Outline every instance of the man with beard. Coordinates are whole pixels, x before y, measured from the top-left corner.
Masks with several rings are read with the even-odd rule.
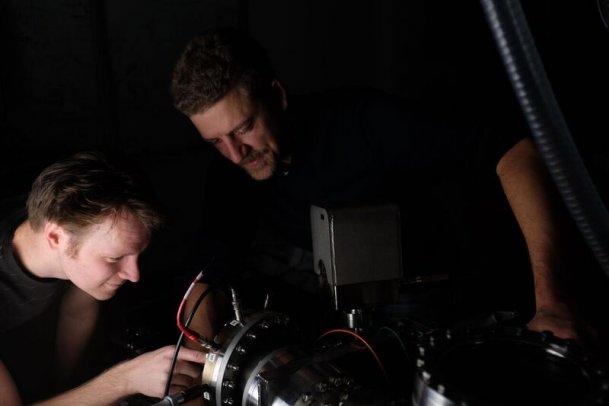
[[[203,251],[215,245],[215,257],[244,258],[243,272],[255,271],[311,291],[317,288],[311,259],[310,206],[338,206],[388,200],[398,202],[405,220],[405,257],[411,260],[412,268],[436,271],[450,267],[457,272],[472,266],[471,258],[492,255],[493,244],[488,235],[469,246],[470,257],[457,258],[462,253],[458,246],[463,241],[472,220],[483,227],[504,222],[509,213],[502,218],[470,209],[470,218],[461,216],[471,208],[469,201],[490,196],[488,190],[500,185],[517,221],[527,246],[534,285],[534,316],[528,325],[536,331],[550,330],[560,337],[577,337],[579,330],[570,299],[561,283],[561,267],[557,211],[550,182],[533,143],[523,128],[482,128],[464,117],[451,117],[378,91],[363,89],[342,89],[305,96],[290,96],[276,76],[266,53],[254,40],[234,30],[219,29],[192,40],[179,59],[173,73],[172,91],[176,107],[189,118],[203,139],[229,161],[243,169],[258,184],[246,186],[248,193],[234,192],[239,186],[223,178],[213,179],[226,195],[235,194],[237,198],[224,197],[219,208],[206,208],[220,225],[213,231],[206,223],[207,237]],[[235,251],[236,234],[243,234],[235,217],[249,209],[261,219],[248,253]],[[489,299],[507,291],[509,300],[517,301],[524,290],[518,280],[519,291],[509,292],[509,288],[496,281],[494,286],[479,285]],[[496,276],[481,262],[475,270],[488,282]],[[452,225],[440,213],[444,211],[460,211]],[[209,334],[212,329],[209,320],[202,318],[197,321],[201,329]],[[290,294],[284,299],[298,302],[306,299]],[[432,249],[443,239],[447,241],[441,251]],[[209,199],[220,199],[218,193],[208,192]],[[407,233],[413,229],[418,230],[411,239]],[[500,269],[501,259],[492,258]],[[232,264],[223,268],[230,271],[236,267]]]

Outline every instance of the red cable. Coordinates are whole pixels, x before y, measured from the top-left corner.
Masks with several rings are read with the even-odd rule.
[[[186,292],[179,306],[176,317],[177,326],[182,333],[191,341],[199,342],[202,338],[198,333],[188,328],[183,324],[182,320],[182,316],[183,308],[187,299],[195,284],[201,279],[203,275],[203,271],[201,271],[194,279],[189,287]]]
[[[182,313],[184,305],[186,301],[187,300],[183,299],[180,304],[178,310],[176,318],[177,322],[177,326],[179,329],[189,340],[193,341],[197,341],[200,337],[197,333],[185,327],[181,320],[182,318]]]
[[[354,337],[364,344],[374,358],[382,373],[385,379],[388,380],[388,377],[384,367],[380,359],[377,354],[372,347],[363,337],[356,333],[350,330],[344,329],[332,329],[322,334],[318,339],[318,340],[323,338],[331,334],[341,333],[350,335]]]

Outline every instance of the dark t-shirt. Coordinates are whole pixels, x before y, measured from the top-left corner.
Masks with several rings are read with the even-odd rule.
[[[449,184],[465,186],[492,176],[493,183],[496,164],[506,151],[524,137],[524,131],[513,126],[498,126],[493,130],[480,127],[466,118],[453,116],[416,105],[378,91],[355,89],[292,98],[288,114],[288,125],[292,130],[293,147],[292,162],[285,176],[276,176],[267,182],[265,195],[269,197],[263,206],[267,208],[263,217],[285,237],[303,248],[311,248],[309,220],[309,205],[336,206],[387,201],[396,202],[404,206],[409,202],[424,201],[436,208],[438,197],[428,195],[435,186]]]
[[[303,262],[310,261],[311,240],[309,211],[311,205],[340,206],[380,202],[397,202],[401,211],[405,277],[411,278],[433,274],[449,274],[463,276],[497,273],[495,269],[488,273],[488,267],[503,268],[509,273],[510,262],[526,263],[526,252],[495,173],[496,164],[508,150],[528,133],[520,117],[508,117],[496,126],[480,125],[473,114],[453,114],[408,102],[378,91],[362,89],[343,89],[334,91],[290,98],[284,125],[291,144],[292,163],[266,182],[248,182],[239,175],[228,177],[229,170],[223,170],[221,175],[211,173],[207,212],[213,214],[213,219],[202,230],[214,240],[206,249],[224,240],[228,242],[223,249],[234,265],[224,267],[223,271],[256,267],[265,274],[283,274],[273,262],[286,262],[288,267],[303,273]],[[242,230],[252,215],[259,219],[254,233]],[[509,240],[518,246],[517,253],[504,243]],[[291,278],[302,286],[309,285],[299,278]],[[253,236],[253,246],[244,235]],[[243,259],[244,263],[236,265],[234,259]]]
[[[22,398],[27,403],[49,395],[52,383],[52,367],[56,329],[58,303],[67,282],[54,279],[43,279],[35,277],[22,268],[12,249],[12,240],[15,230],[26,218],[24,210],[20,209],[4,217],[0,226],[0,359],[6,366],[16,383]]]
[[[56,300],[61,290],[62,282],[56,279],[46,279],[38,278],[28,272],[23,270],[15,256],[12,246],[12,240],[15,230],[26,218],[24,210],[19,210],[6,217],[0,225],[0,334],[13,330],[45,312]]]

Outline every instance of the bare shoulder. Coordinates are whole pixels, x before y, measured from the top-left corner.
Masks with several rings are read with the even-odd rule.
[[[21,405],[21,401],[15,384],[9,372],[0,360],[0,406],[6,406],[10,405],[13,406],[17,405]]]

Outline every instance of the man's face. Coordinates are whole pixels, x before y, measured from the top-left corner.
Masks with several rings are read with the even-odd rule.
[[[133,214],[124,212],[115,217],[109,216],[101,223],[93,226],[78,238],[77,250],[74,254],[71,246],[74,242],[74,236],[64,238],[59,247],[58,254],[61,268],[66,277],[79,288],[99,300],[106,300],[112,297],[120,286],[127,281],[137,282],[139,278],[138,258],[141,252],[147,247],[149,240],[149,232],[145,227]]]
[[[242,168],[255,180],[264,180],[269,178],[273,175],[280,157],[280,147],[278,141],[278,129],[277,120],[263,104],[255,102],[244,92],[236,88],[230,91],[219,101],[203,112],[189,117],[205,141],[211,144],[225,157]]]

